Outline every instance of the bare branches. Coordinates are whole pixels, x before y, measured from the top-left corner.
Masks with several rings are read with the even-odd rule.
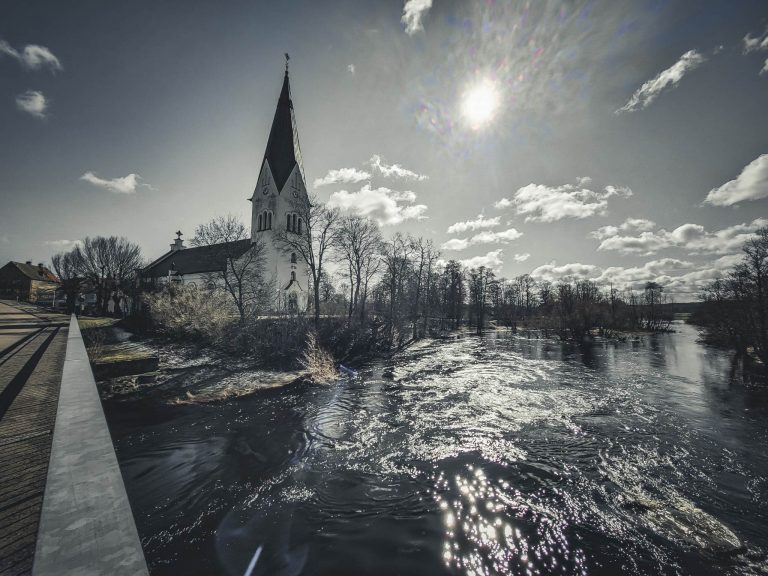
[[[257,238],[251,242],[246,226],[232,215],[215,217],[208,222],[197,227],[194,237],[191,242],[194,246],[210,246],[216,261],[220,262],[221,268],[205,275],[208,284],[222,288],[231,296],[237,308],[241,323],[245,322],[248,317],[255,316],[267,310],[272,301],[273,287],[270,279],[266,279],[265,266],[265,255],[266,249],[263,239]]]
[[[296,253],[306,263],[312,279],[313,287],[314,321],[316,330],[319,325],[320,311],[320,288],[325,260],[337,244],[339,239],[339,222],[341,218],[340,212],[336,209],[332,209],[321,203],[315,197],[307,200],[298,200],[294,203],[293,207],[297,216],[297,226],[283,229],[279,228],[274,237],[277,244],[285,253]]]

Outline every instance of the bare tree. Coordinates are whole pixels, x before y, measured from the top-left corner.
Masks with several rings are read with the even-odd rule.
[[[86,237],[82,244],[74,249],[77,254],[73,255],[73,261],[77,263],[78,275],[92,284],[97,296],[96,308],[103,313],[105,310],[110,291],[116,288],[125,288],[132,279],[135,270],[141,266],[142,262],[141,252],[139,246],[123,237]]]
[[[339,236],[339,223],[341,216],[339,211],[328,207],[320,202],[315,196],[304,201],[298,200],[293,207],[301,222],[295,231],[279,229],[275,235],[275,241],[282,250],[288,253],[294,252],[300,256],[306,264],[309,270],[313,286],[314,322],[316,331],[319,326],[321,296],[320,292],[324,262],[329,253],[337,244]]]
[[[377,271],[380,261],[379,257],[383,241],[378,225],[370,219],[357,216],[348,216],[341,219],[339,228],[338,247],[341,258],[346,264],[350,289],[350,298],[348,314],[350,320],[357,311],[361,322],[365,321],[365,303],[367,299],[369,281]]]
[[[252,240],[245,225],[233,215],[216,217],[196,228],[195,235],[191,241],[192,246],[210,246],[213,252],[213,258],[220,263],[221,268],[206,275],[206,281],[210,284],[222,287],[229,293],[238,311],[240,323],[244,324],[248,318],[257,315],[269,307],[274,295],[272,281],[265,276],[265,245],[263,240],[259,238]]]
[[[78,247],[70,251],[56,254],[52,256],[52,263],[54,270],[59,278],[63,289],[66,295],[67,311],[71,313],[74,309],[76,296],[79,292],[82,280],[81,273],[81,261],[82,256]]]

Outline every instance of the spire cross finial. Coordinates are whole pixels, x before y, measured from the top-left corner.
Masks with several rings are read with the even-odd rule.
[[[285,55],[285,69],[287,75],[289,68],[289,63],[290,57],[288,53],[287,52],[283,55]]]
[[[180,239],[182,235],[183,235],[181,231],[180,230],[176,232],[177,238],[179,238]]]

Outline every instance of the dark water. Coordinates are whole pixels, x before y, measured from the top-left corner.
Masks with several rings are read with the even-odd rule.
[[[171,406],[157,400],[107,401],[108,419],[152,574],[248,574],[310,574],[337,575],[381,574],[768,574],[768,394],[741,381],[728,354],[701,347],[691,326],[677,325],[678,333],[648,336],[637,342],[595,344],[584,353],[560,344],[503,333],[424,345],[329,387],[293,386],[224,402]]]

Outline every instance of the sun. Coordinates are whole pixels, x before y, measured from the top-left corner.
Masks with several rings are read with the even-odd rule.
[[[471,86],[464,94],[461,108],[463,117],[473,129],[477,130],[487,125],[494,117],[498,109],[499,101],[499,93],[494,83],[486,79],[478,82]]]

